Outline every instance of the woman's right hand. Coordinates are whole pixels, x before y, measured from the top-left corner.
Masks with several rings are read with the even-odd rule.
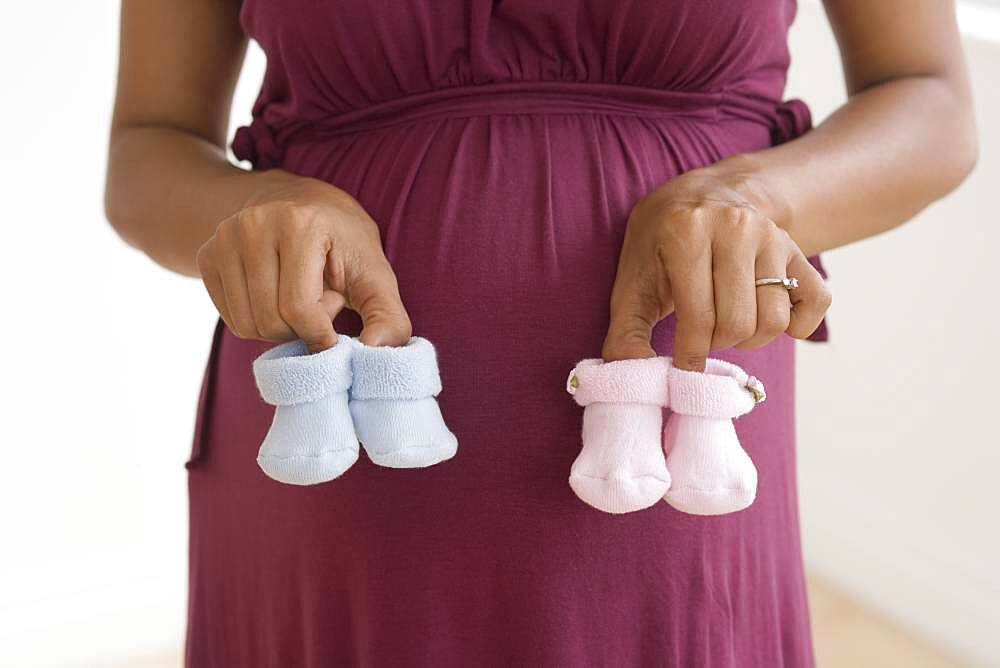
[[[235,214],[220,223],[212,237],[199,248],[197,262],[201,277],[222,319],[237,337],[277,341],[301,338],[313,354],[337,343],[332,320],[344,306],[360,313],[364,324],[360,339],[367,345],[402,345],[411,337],[411,324],[400,297],[395,275],[384,254],[377,224],[350,194],[316,179],[293,177],[283,180],[277,187],[257,193]]]

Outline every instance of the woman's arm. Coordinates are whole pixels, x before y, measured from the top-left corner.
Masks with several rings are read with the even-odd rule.
[[[675,311],[674,363],[683,369],[702,370],[709,351],[730,347],[751,348],[764,345],[783,332],[804,339],[816,328],[830,303],[830,294],[804,256],[866,238],[901,224],[931,202],[955,188],[972,169],[978,152],[968,79],[952,2],[941,0],[913,0],[904,7],[884,0],[826,0],[826,8],[840,45],[850,96],[848,102],[812,132],[785,144],[749,154],[735,156],[671,180],[637,203],[630,215],[610,305],[611,319],[602,354],[606,361],[655,356],[649,342],[653,325]],[[754,278],[788,275],[798,278],[803,286],[787,294],[771,285],[753,289]]]
[[[248,173],[227,162],[225,148],[231,100],[247,44],[238,22],[239,0],[126,0],[122,3],[118,85],[112,125],[106,191],[106,211],[110,222],[126,240],[169,269],[191,276],[198,276],[195,259],[198,248],[212,235],[218,223],[239,209],[256,189],[267,186],[277,175]]]
[[[162,265],[183,274],[201,277],[224,322],[239,337],[274,340],[301,338],[316,352],[336,342],[332,319],[344,305],[360,312],[365,325],[360,339],[368,344],[398,345],[410,338],[410,324],[391,268],[382,251],[377,225],[350,195],[326,183],[277,170],[250,173],[228,163],[224,150],[232,95],[247,45],[238,20],[241,0],[123,0],[119,76],[111,139],[106,191],[106,216],[123,238]]]
[[[786,230],[807,254],[814,254],[872,236],[902,224],[926,206],[951,191],[968,175],[977,160],[977,137],[970,89],[953,2],[940,0],[911,0],[903,9],[897,3],[867,0],[825,0],[826,10],[839,44],[850,99],[835,113],[803,137],[777,147],[717,163],[710,171],[732,182],[747,181],[739,188],[760,210]]]

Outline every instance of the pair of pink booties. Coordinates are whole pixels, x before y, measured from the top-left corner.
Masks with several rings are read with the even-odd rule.
[[[748,454],[741,448],[732,420],[752,410],[765,396],[762,383],[732,363],[709,358],[705,373],[675,369],[669,356],[610,362],[589,358],[578,363],[569,376],[567,390],[584,409],[581,453],[573,464],[569,481],[576,495],[589,505],[609,513],[627,513],[650,507],[661,499],[682,512],[698,515],[718,515],[739,511],[749,506],[756,497],[757,471]],[[663,408],[672,409],[664,426]]]

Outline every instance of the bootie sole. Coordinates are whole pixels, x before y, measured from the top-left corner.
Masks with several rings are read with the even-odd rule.
[[[409,445],[388,451],[374,452],[370,448],[366,448],[369,459],[377,465],[390,468],[425,468],[453,458],[457,452],[457,438],[449,432],[438,437],[429,445]]]
[[[581,500],[602,511],[614,514],[630,513],[650,507],[663,498],[670,485],[670,481],[653,475],[601,478],[579,473],[571,473],[569,483],[572,489]]]
[[[282,483],[297,485],[313,485],[331,481],[342,475],[356,462],[359,456],[358,450],[350,448],[342,448],[322,452],[312,455],[297,455],[285,457],[273,455],[259,455],[257,459],[258,465],[267,476]]]
[[[729,489],[707,490],[681,486],[674,486],[666,493],[664,500],[675,509],[690,514],[708,516],[721,515],[740,511],[745,509],[751,505],[755,499],[756,489]]]

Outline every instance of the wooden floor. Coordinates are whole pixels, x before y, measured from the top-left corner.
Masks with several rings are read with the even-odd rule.
[[[824,582],[814,578],[809,581],[809,591],[816,655],[819,668],[959,668],[966,665],[949,657],[875,612],[860,605]],[[181,661],[178,656],[136,662],[116,668],[180,668]]]
[[[947,656],[920,638],[913,635],[879,614],[859,604],[817,578],[810,578],[809,592],[816,658],[819,668],[954,668],[968,665]]]

